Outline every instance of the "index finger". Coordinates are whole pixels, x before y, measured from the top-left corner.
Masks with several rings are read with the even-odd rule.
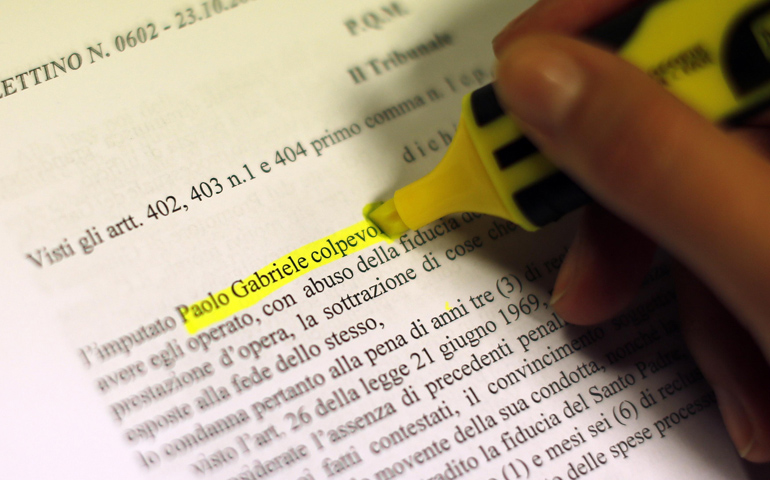
[[[609,18],[641,2],[640,0],[540,0],[521,15],[508,24],[493,41],[493,46],[496,56],[500,54],[512,40],[522,35],[534,33],[555,33],[571,35],[583,32]]]

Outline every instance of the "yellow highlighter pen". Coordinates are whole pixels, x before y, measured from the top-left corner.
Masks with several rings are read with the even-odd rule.
[[[728,126],[738,124],[770,105],[770,0],[653,0],[638,5],[619,16],[587,32],[585,37],[615,50],[619,55],[643,70],[708,119]],[[458,129],[444,158],[434,170],[424,177],[396,191],[393,197],[371,212],[368,217],[392,238],[430,223],[447,214],[467,211],[489,214],[507,219],[530,231],[537,230],[590,201],[587,194],[546,159],[503,111],[490,84],[464,96]]]

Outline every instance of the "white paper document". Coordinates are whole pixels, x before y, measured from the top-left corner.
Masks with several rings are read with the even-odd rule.
[[[462,96],[493,80],[492,37],[531,1],[414,1],[142,0],[138,1],[24,2],[6,7],[0,17],[0,124],[3,148],[0,173],[0,257],[3,312],[0,466],[1,478],[291,480],[725,478],[761,478],[736,455],[722,424],[714,394],[682,345],[668,266],[663,261],[652,269],[639,296],[626,312],[589,329],[567,325],[549,306],[551,288],[575,229],[576,214],[533,234],[504,220],[476,214],[454,214],[389,243],[364,223],[361,209],[430,171],[446,151],[455,130]]]

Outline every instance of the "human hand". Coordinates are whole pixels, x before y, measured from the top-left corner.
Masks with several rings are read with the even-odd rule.
[[[683,333],[697,363],[715,391],[726,426],[740,455],[753,462],[770,461],[770,277],[770,132],[759,124],[725,133],[686,106],[641,71],[604,50],[570,38],[631,5],[637,0],[542,0],[502,31],[494,43],[498,63],[497,92],[501,102],[545,155],[585,189],[603,207],[589,207],[557,279],[552,301],[555,310],[570,323],[589,324],[605,320],[626,305],[636,292],[658,244],[675,257],[679,264],[675,274]]]

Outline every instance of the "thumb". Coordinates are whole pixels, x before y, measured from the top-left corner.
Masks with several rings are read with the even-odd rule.
[[[658,242],[698,274],[744,322],[762,347],[766,358],[770,358],[770,298],[764,290],[770,279],[770,164],[746,145],[729,136],[682,103],[636,68],[607,52],[572,39],[551,35],[535,35],[513,41],[499,57],[497,91],[501,101],[543,153],[607,208]]]

